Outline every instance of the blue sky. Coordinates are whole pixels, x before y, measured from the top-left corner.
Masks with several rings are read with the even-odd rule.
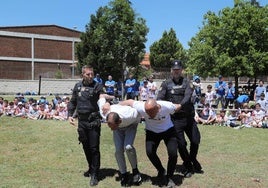
[[[139,16],[144,18],[149,29],[150,30],[147,36],[146,51],[148,51],[151,44],[161,38],[164,31],[169,31],[172,27],[176,32],[177,37],[184,47],[184,48],[188,48],[188,41],[199,31],[199,27],[202,27],[203,15],[209,11],[217,13],[222,9],[226,7],[233,7],[233,0],[153,0],[131,0],[132,4],[132,7]],[[53,24],[69,28],[75,28],[80,31],[85,31],[85,26],[90,20],[90,15],[95,13],[100,6],[104,6],[108,4],[109,0],[41,0],[6,0],[1,2],[0,21],[0,27],[9,26],[36,25],[49,25]],[[268,4],[268,0],[259,0],[258,2],[263,6]]]

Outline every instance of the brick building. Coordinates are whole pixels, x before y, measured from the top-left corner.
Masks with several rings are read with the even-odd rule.
[[[75,65],[76,61],[75,54],[75,44],[80,42],[80,36],[81,32],[75,30],[62,27],[55,25],[36,25],[32,26],[0,27],[0,79],[37,80],[40,76],[44,78],[74,78],[76,74]]]

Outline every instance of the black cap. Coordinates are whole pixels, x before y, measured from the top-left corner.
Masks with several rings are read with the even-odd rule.
[[[181,60],[176,60],[172,61],[172,69],[182,69],[183,68]]]

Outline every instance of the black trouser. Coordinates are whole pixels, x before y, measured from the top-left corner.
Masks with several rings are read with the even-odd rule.
[[[79,141],[82,143],[84,152],[86,157],[91,174],[96,174],[97,176],[100,168],[100,147],[99,149],[100,143],[100,135],[101,127],[99,122],[99,126],[91,126],[89,121],[87,120],[79,120],[78,129]]]
[[[176,136],[178,144],[178,150],[182,160],[185,167],[188,171],[192,171],[193,169],[193,168],[190,155],[187,149],[187,143],[184,134],[185,130],[187,130],[188,126],[188,121],[187,117],[183,117],[179,118],[172,118],[172,121],[176,130]],[[189,133],[190,133],[190,131],[186,131]]]
[[[236,99],[231,98],[233,99],[229,98],[225,98],[225,107],[224,108],[226,109],[230,103],[231,104],[233,105],[234,104],[234,100]]]
[[[149,159],[154,166],[159,172],[163,172],[165,168],[163,166],[157,154],[157,149],[159,145],[161,140],[164,140],[164,142],[167,148],[168,156],[167,174],[169,178],[170,177],[173,176],[176,167],[177,159],[177,147],[176,132],[174,128],[174,126],[166,131],[159,133],[155,133],[151,131],[147,130],[146,131],[146,153]]]
[[[193,117],[189,117],[187,121],[187,126],[185,130],[185,132],[190,141],[190,158],[193,163],[197,162],[196,161],[196,159],[198,152],[199,146],[201,138],[201,136],[199,130],[197,126],[197,124]]]

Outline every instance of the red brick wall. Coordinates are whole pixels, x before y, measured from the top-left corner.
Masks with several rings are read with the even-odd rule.
[[[24,80],[31,79],[31,62],[12,61],[0,61],[0,78],[3,79],[13,79]]]
[[[72,60],[72,42],[66,41],[59,41],[40,39],[34,39],[34,50],[35,58],[44,59],[71,60]],[[31,58],[31,39],[29,38],[12,37],[4,36],[0,36],[0,56],[12,57]],[[15,61],[0,61],[0,79],[32,79],[31,72],[31,62]],[[70,37],[75,37],[79,38],[80,32],[73,30],[52,25],[47,26],[17,27],[0,27],[0,30],[5,31],[21,32],[26,33],[41,34],[57,36]],[[72,71],[70,67],[71,64],[65,63],[61,63],[58,67],[58,63],[34,62],[34,79],[38,79],[40,75],[46,78],[55,78],[55,74],[59,71],[62,72],[63,78],[71,78],[72,74]]]
[[[39,39],[35,39],[35,58],[52,59],[71,60],[72,60],[72,43],[70,42],[62,41],[44,40]]]
[[[80,36],[80,32],[78,31],[73,30],[54,25],[44,25],[42,26],[27,26],[9,27],[0,27],[0,30],[7,31],[18,32],[25,33],[40,34],[47,35],[60,36],[71,37],[75,37],[79,38]]]
[[[27,38],[22,38],[10,37],[0,36],[0,55],[2,56],[13,57],[17,57],[30,58],[31,56],[31,39]]]
[[[34,79],[38,79],[39,77],[40,76],[44,78],[55,78],[56,73],[59,71],[61,72],[63,77],[61,77],[67,79],[71,78],[72,74],[72,73],[71,69],[70,64],[63,64],[51,63],[47,63],[37,62],[39,63],[35,63],[35,69],[34,76],[35,74]]]

